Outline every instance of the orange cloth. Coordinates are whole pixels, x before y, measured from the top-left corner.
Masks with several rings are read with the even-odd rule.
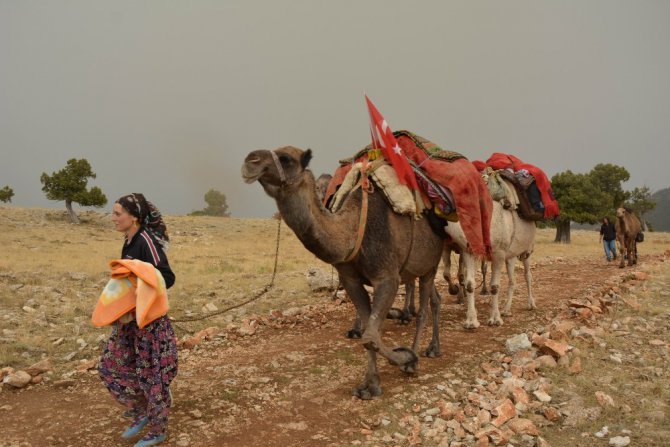
[[[169,308],[165,283],[161,273],[152,264],[138,260],[117,259],[110,261],[111,278],[99,298],[92,315],[92,322],[96,327],[100,327],[112,324],[122,316],[134,309],[138,327],[142,328],[162,316],[167,314]]]

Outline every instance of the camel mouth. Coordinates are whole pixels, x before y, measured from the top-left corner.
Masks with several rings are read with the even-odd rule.
[[[243,180],[245,183],[250,184],[256,181],[261,177],[262,173],[263,172],[257,173],[250,172],[250,171],[246,165],[243,165],[241,172]]]

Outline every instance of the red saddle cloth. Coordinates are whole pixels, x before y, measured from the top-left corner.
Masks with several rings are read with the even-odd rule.
[[[559,215],[559,207],[552,190],[550,181],[544,172],[539,168],[533,165],[524,162],[512,155],[500,153],[493,153],[485,163],[495,170],[504,169],[511,169],[515,172],[525,168],[534,178],[541,195],[542,201],[545,207],[544,212],[544,219],[550,219]]]
[[[429,141],[408,131],[395,131],[394,135],[399,145],[403,150],[407,157],[423,170],[432,180],[448,188],[454,197],[457,216],[472,252],[476,255],[482,257],[488,257],[491,251],[490,230],[490,224],[492,212],[492,203],[488,189],[477,170],[468,159],[457,153],[444,151]],[[326,203],[335,192],[352,166],[352,161],[360,162],[367,157],[369,146],[354,156],[354,158],[346,161],[336,170],[326,192],[324,203]]]

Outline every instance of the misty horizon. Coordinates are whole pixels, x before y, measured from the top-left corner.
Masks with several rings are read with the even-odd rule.
[[[70,158],[87,158],[97,176],[88,186],[100,186],[110,203],[128,192],[142,192],[166,214],[186,214],[205,207],[204,194],[211,188],[225,193],[232,217],[270,217],[277,208],[258,184],[245,185],[239,172],[244,158],[250,151],[290,145],[313,149],[312,173],[334,172],[340,159],[349,157],[370,142],[364,92],[371,98],[394,130],[409,130],[472,160],[485,160],[494,152],[507,152],[544,170],[549,177],[567,170],[585,174],[600,162],[624,166],[631,174],[623,189],[647,186],[653,192],[670,186],[665,170],[670,163],[670,52],[670,3],[646,1],[539,2],[535,1],[487,2],[353,2],[326,3],[293,0],[234,2],[199,1],[186,3],[142,2],[0,2],[0,54],[4,64],[0,74],[0,188],[8,185],[15,191],[12,206],[62,208],[64,203],[48,201],[41,190],[40,174],[61,170]]]

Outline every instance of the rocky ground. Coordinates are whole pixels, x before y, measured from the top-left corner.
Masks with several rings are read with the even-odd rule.
[[[353,319],[353,307],[343,299],[316,305],[275,310],[265,315],[249,315],[242,323],[212,328],[180,338],[180,373],[173,386],[175,403],[171,416],[169,446],[436,446],[441,447],[507,445],[519,446],[670,445],[669,393],[670,341],[670,266],[667,254],[643,256],[637,268],[621,270],[598,259],[546,258],[533,266],[538,311],[525,311],[526,294],[521,272],[517,272],[517,292],[512,315],[502,327],[481,327],[474,331],[463,330],[464,310],[437,284],[445,296],[442,313],[441,358],[420,360],[418,373],[410,376],[379,360],[384,395],[369,402],[350,396],[366,370],[364,348],[356,341],[343,338]],[[118,437],[127,422],[96,376],[94,358],[80,360],[66,372],[54,372],[56,359],[46,359],[28,369],[3,368],[0,395],[1,446],[36,446],[130,445]],[[397,345],[410,345],[414,329],[389,320],[385,327],[384,340]],[[488,318],[488,299],[480,296],[477,303],[481,323]]]

